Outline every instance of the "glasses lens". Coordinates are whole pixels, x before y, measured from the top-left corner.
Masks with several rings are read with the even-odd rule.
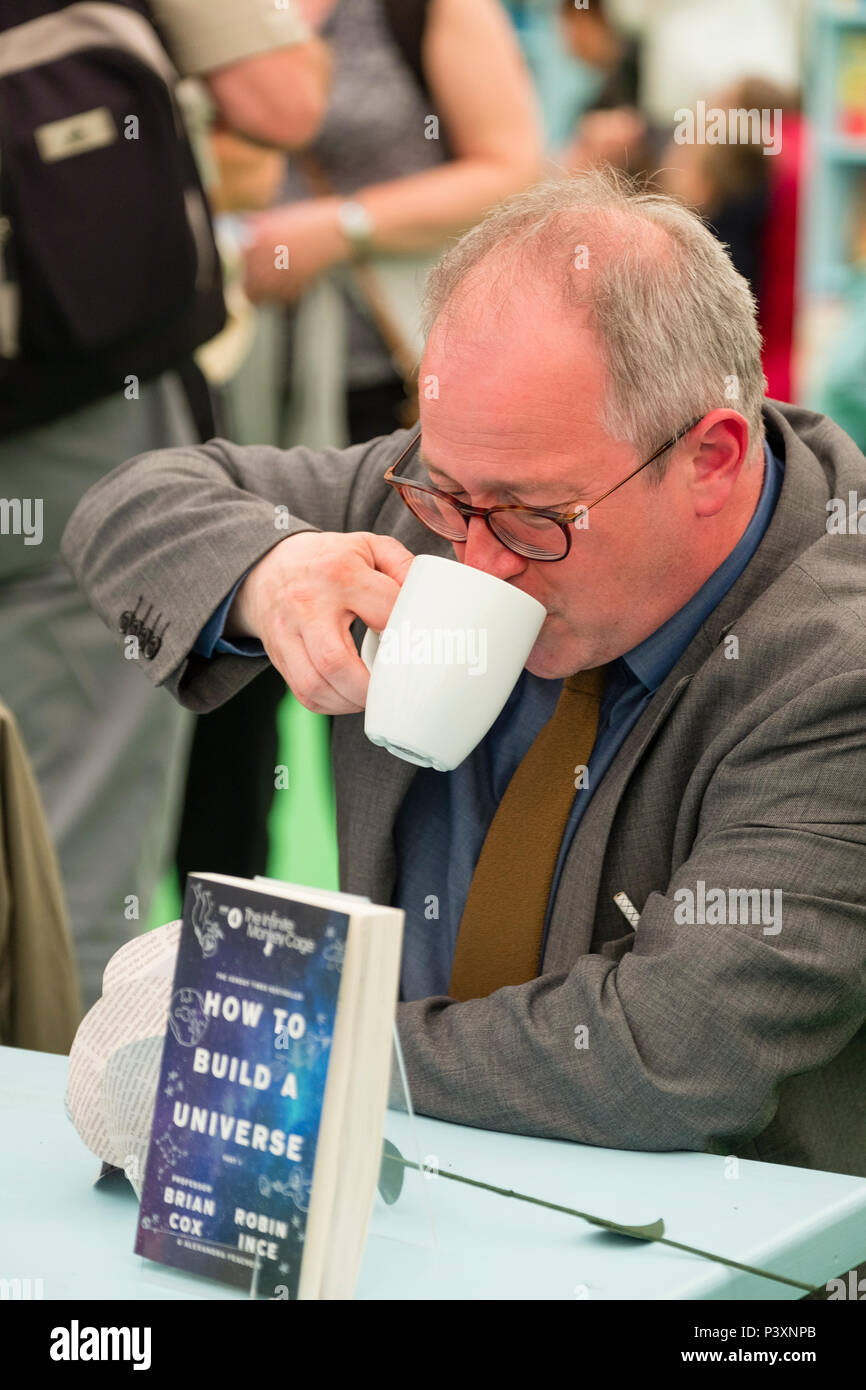
[[[530,559],[562,559],[567,551],[567,540],[559,524],[547,518],[528,512],[493,512],[490,517],[491,526],[499,539],[518,553]]]
[[[405,501],[416,516],[424,525],[438,534],[453,541],[465,541],[467,534],[466,520],[447,499],[437,496],[422,489],[404,485],[401,490]]]

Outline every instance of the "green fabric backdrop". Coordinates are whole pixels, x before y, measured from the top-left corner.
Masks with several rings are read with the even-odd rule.
[[[277,713],[280,741],[279,762],[288,768],[288,787],[276,789],[268,826],[270,846],[267,870],[269,875],[300,884],[329,889],[339,888],[334,798],[330,759],[329,718],[309,712],[288,692]],[[146,930],[178,918],[181,908],[181,893],[174,869],[162,881],[154,898]]]

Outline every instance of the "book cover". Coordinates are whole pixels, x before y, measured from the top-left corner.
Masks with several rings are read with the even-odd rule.
[[[251,1289],[257,1296],[292,1299],[297,1296],[318,1135],[349,921],[346,913],[296,901],[254,888],[217,883],[191,875],[187,882],[182,927],[143,1187],[135,1251],[148,1258]]]

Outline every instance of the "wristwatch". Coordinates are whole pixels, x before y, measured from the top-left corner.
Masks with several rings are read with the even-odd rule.
[[[337,210],[337,217],[340,228],[350,244],[353,258],[359,259],[368,255],[372,250],[373,222],[365,207],[357,201],[347,200],[340,203]]]

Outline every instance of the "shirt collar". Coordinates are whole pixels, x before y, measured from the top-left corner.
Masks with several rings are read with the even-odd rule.
[[[620,658],[627,669],[648,691],[655,692],[690,643],[703,623],[734,583],[751,559],[767,528],[781,489],[784,465],[773,453],[764,440],[765,467],[761,493],[753,515],[742,537],[733,550],[686,604],[651,635]]]

